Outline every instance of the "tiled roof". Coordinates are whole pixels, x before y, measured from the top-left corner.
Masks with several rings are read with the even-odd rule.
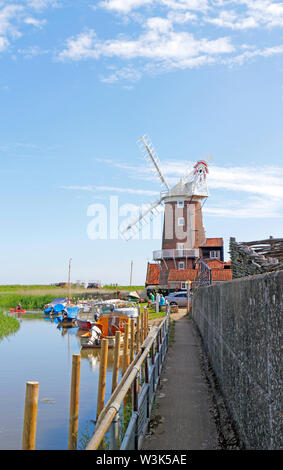
[[[189,280],[193,281],[195,278],[198,270],[192,269],[177,270],[173,269],[174,270],[170,270],[168,280],[168,282],[177,281],[185,281]]]
[[[212,269],[212,281],[225,281],[232,280],[232,270],[230,269]]]
[[[223,238],[207,238],[205,244],[201,245],[201,247],[222,247],[223,245]]]
[[[158,285],[159,283],[159,274],[160,276],[159,269],[159,265],[157,264],[152,263],[148,263],[146,279],[146,285]]]
[[[224,262],[218,259],[212,259],[208,258],[210,259],[205,259],[203,260],[206,265],[212,269],[216,268],[220,269],[224,267]]]

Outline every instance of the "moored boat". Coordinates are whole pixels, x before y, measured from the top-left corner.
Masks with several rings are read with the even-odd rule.
[[[101,347],[101,339],[107,339],[109,340],[108,346],[109,348],[114,347],[116,331],[120,331],[123,333],[125,330],[125,325],[130,322],[130,318],[138,318],[138,309],[131,304],[125,302],[117,301],[115,298],[115,302],[109,301],[100,303],[95,305],[95,311],[94,315],[98,317],[97,321],[93,327],[85,335],[81,336],[81,348],[97,348]]]
[[[48,304],[47,303],[44,307],[44,314],[49,315],[57,315],[63,312],[64,309],[67,303],[67,299],[65,298],[55,298],[53,301]]]
[[[71,327],[76,325],[76,321],[78,314],[80,311],[80,307],[76,306],[68,306],[70,307],[65,307],[63,311],[62,310],[62,315],[58,316],[56,320],[56,323],[58,323],[58,326],[68,327],[69,326]]]
[[[91,330],[92,326],[96,325],[95,324],[95,322],[90,320],[86,320],[81,318],[77,318],[76,321],[79,328],[83,330]]]
[[[27,311],[24,309],[10,308],[10,312],[20,313],[24,313]]]

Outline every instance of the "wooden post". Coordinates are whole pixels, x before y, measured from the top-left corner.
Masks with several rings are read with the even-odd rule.
[[[132,362],[134,358],[135,342],[135,321],[136,320],[132,319],[130,321],[131,330],[130,343],[130,362]]]
[[[140,348],[140,317],[137,317],[136,322],[136,352],[138,355]]]
[[[143,327],[144,329],[144,311],[141,311],[140,316],[140,342],[142,346],[144,339]]]
[[[38,404],[39,386],[39,382],[27,382],[26,385],[25,408],[24,419],[23,433],[22,440],[22,450],[35,450],[36,435],[37,415]]]
[[[72,366],[71,389],[70,407],[69,424],[69,429],[68,450],[76,450],[77,446],[78,421],[79,417],[79,400],[80,378],[81,355],[75,354],[72,358]]]
[[[102,339],[101,342],[101,356],[100,360],[99,381],[98,391],[97,406],[97,419],[104,406],[105,391],[106,379],[107,361],[108,355],[108,340],[106,339]]]
[[[191,309],[191,301],[190,297],[191,287],[191,281],[187,281],[187,313],[189,313]]]
[[[148,335],[148,329],[149,331],[148,325],[148,321],[149,313],[147,308],[146,311],[146,338]]]
[[[123,356],[123,358],[122,373],[124,374],[127,368],[128,364],[128,352],[129,334],[129,323],[126,323],[125,327],[124,336]]]
[[[147,336],[148,334],[147,328],[148,316],[148,309],[144,309],[144,316],[143,321],[144,323],[143,328],[144,334],[143,332],[144,336],[144,341]]]
[[[112,394],[115,389],[118,383],[119,368],[120,354],[120,347],[121,337],[121,333],[120,331],[116,331],[115,337],[115,341],[114,360],[113,368],[112,385]]]

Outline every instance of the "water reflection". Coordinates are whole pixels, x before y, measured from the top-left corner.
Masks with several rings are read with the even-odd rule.
[[[41,312],[36,314],[27,314],[19,315],[20,328],[16,333],[0,340],[0,373],[1,377],[0,398],[0,449],[21,449],[26,381],[33,380],[39,382],[39,396],[36,449],[67,449],[72,358],[72,354],[81,354],[80,396],[79,409],[79,434],[84,432],[89,422],[95,418],[101,349],[80,349],[80,336],[86,332],[77,328],[58,328],[53,318],[45,318]],[[105,400],[107,401],[111,393],[112,369],[114,357],[114,350],[109,350],[106,383],[106,391]]]

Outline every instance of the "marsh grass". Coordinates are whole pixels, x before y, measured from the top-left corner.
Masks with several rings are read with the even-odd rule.
[[[12,317],[9,316],[1,312],[0,313],[0,340],[4,337],[16,332],[19,328],[20,324],[18,320],[16,318]]]

